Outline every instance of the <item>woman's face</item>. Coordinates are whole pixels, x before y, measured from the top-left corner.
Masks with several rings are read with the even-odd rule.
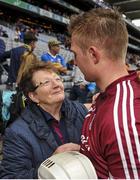
[[[32,98],[30,97],[32,100],[40,105],[52,105],[58,103],[63,102],[64,98],[64,88],[62,80],[57,74],[53,72],[49,72],[46,70],[42,70],[35,72],[32,79],[36,87],[35,91],[32,94]]]

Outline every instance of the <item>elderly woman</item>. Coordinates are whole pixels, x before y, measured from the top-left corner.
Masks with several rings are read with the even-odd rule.
[[[21,78],[19,85],[22,90],[27,98],[29,102],[27,106],[19,118],[15,121],[6,129],[5,134],[3,150],[3,159],[0,168],[0,178],[4,178],[7,179],[11,178],[22,179],[30,179],[37,178],[37,172],[38,168],[43,161],[54,153],[73,150],[79,150],[79,146],[81,131],[82,126],[84,117],[87,113],[87,110],[85,106],[79,103],[73,102],[65,98],[64,93],[64,88],[62,80],[52,68],[52,67],[42,62],[36,62],[31,65]]]

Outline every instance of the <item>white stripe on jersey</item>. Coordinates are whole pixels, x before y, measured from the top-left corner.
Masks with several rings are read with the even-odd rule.
[[[131,165],[135,180],[136,179],[138,179],[138,175],[136,165],[134,156],[131,142],[130,137],[128,125],[127,108],[127,100],[128,96],[127,94],[128,88],[126,86],[126,81],[124,81],[122,82],[123,90],[123,94],[122,107],[122,111],[123,123],[123,127],[126,141],[127,147],[128,152]]]
[[[122,141],[120,133],[118,118],[118,109],[120,94],[120,84],[117,84],[117,89],[115,101],[114,106],[114,110],[113,115],[114,113],[114,119],[115,129],[117,140],[120,153],[120,154],[122,161],[124,172],[127,179],[130,179],[130,177],[128,169],[126,160],[124,151],[122,143]]]
[[[130,109],[131,121],[132,119],[131,123],[134,135],[135,144],[136,144],[137,153],[139,161],[140,163],[140,145],[139,138],[136,126],[135,127],[136,118],[135,120],[134,109],[134,102],[133,104],[134,94],[133,89],[131,85],[130,80],[128,80],[128,84],[130,91]]]

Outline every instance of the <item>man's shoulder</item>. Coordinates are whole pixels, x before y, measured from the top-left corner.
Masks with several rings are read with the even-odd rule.
[[[62,55],[58,54],[57,53],[56,57],[61,59],[65,59],[64,58]]]
[[[43,59],[47,59],[47,60],[51,58],[51,55],[47,52],[48,53],[44,53],[41,57]]]
[[[19,47],[15,47],[10,50],[13,52],[23,52],[27,49],[23,46],[17,46]]]
[[[25,45],[21,45],[19,46],[11,48],[14,50],[19,49],[27,49],[23,46]]]
[[[5,45],[5,41],[2,39],[0,39],[0,46],[3,45]]]
[[[49,56],[51,55],[47,52],[46,52],[42,54],[42,56],[45,55],[45,56]]]

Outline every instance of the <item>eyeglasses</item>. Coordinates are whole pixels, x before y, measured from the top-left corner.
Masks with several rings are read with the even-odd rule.
[[[45,86],[50,86],[54,80],[55,81],[58,83],[62,82],[61,83],[63,82],[63,79],[61,78],[57,78],[55,79],[49,79],[44,82],[40,82],[39,85],[36,85],[33,90],[34,92],[37,88]]]

